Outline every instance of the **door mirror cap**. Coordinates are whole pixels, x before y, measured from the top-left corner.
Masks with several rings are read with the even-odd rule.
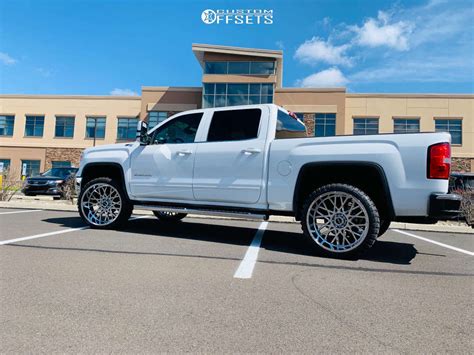
[[[136,140],[137,141],[141,144],[139,145],[146,145],[149,143],[148,128],[148,123],[142,120],[141,119],[138,123],[137,127]]]

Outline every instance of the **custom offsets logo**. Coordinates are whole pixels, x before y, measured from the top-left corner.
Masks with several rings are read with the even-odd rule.
[[[259,9],[243,9],[221,10],[206,9],[202,12],[201,17],[202,21],[207,25],[216,24],[225,24],[248,25],[268,25],[273,24],[273,10]]]

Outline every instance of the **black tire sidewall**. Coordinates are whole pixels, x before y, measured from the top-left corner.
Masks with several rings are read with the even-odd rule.
[[[374,244],[378,236],[380,225],[380,219],[378,211],[374,203],[366,193],[354,186],[346,184],[340,184],[338,183],[325,185],[312,192],[306,199],[302,207],[301,220],[302,229],[307,243],[311,246],[312,249],[320,255],[341,258],[353,258],[362,254]],[[309,232],[307,224],[307,215],[309,208],[314,200],[319,196],[328,192],[344,192],[349,194],[359,200],[366,210],[369,218],[369,230],[365,238],[355,249],[345,252],[332,252],[318,245]]]
[[[101,178],[96,178],[88,182],[81,190],[78,200],[78,207],[79,213],[81,217],[91,228],[100,229],[110,229],[115,228],[122,225],[127,222],[130,217],[133,210],[133,206],[130,202],[127,195],[120,184],[119,184],[112,179],[107,177],[99,177]],[[113,186],[117,190],[120,195],[122,202],[122,208],[120,212],[118,217],[112,223],[103,226],[91,224],[84,215],[81,206],[82,199],[85,192],[89,187],[93,185],[99,183],[107,184]]]
[[[175,222],[179,221],[186,217],[188,215],[185,213],[177,213],[177,214],[172,216],[160,215],[160,212],[158,211],[153,211],[153,213],[160,221],[164,221]]]

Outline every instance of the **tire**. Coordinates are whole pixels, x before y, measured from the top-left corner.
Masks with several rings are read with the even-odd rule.
[[[381,219],[380,222],[380,227],[378,237],[380,237],[386,233],[390,226],[391,222],[389,219]]]
[[[301,214],[301,221],[304,237],[312,249],[319,254],[339,258],[354,258],[368,250],[375,242],[379,234],[380,226],[380,220],[378,211],[374,203],[367,194],[352,185],[336,183],[323,186],[314,191],[308,196],[303,204]]]
[[[101,229],[109,229],[118,227],[127,222],[131,215],[134,206],[130,202],[126,193],[123,189],[120,184],[108,177],[102,177],[91,180],[81,190],[78,200],[78,207],[81,218],[92,228]]]
[[[185,213],[177,213],[171,212],[157,211],[153,211],[153,214],[161,221],[165,221],[174,222],[179,221],[186,217],[188,215]]]

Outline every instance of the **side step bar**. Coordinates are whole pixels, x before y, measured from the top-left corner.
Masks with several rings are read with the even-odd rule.
[[[269,216],[265,214],[262,214],[238,211],[217,210],[205,209],[197,209],[182,207],[159,206],[157,205],[134,205],[134,209],[140,209],[144,210],[157,211],[177,213],[182,213],[200,215],[208,215],[226,217],[240,218],[244,219],[261,220],[268,220]]]

